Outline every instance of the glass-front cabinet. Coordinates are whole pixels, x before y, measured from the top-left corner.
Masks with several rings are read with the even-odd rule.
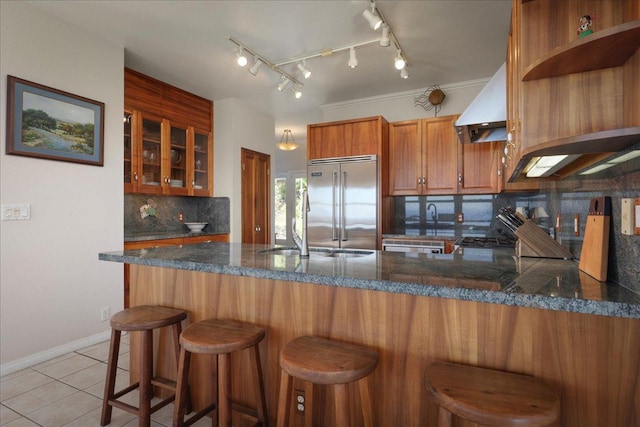
[[[197,131],[192,127],[173,124],[168,120],[154,117],[136,111],[125,112],[124,131],[124,175],[125,193],[159,194],[172,195],[191,195],[208,197],[212,196],[212,137],[210,132]]]

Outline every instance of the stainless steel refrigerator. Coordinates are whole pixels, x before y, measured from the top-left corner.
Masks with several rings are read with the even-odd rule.
[[[377,249],[377,203],[378,199],[377,176],[377,157],[372,155],[337,158],[316,159],[308,161],[307,179],[309,207],[307,222],[307,234],[309,246],[329,248]]]

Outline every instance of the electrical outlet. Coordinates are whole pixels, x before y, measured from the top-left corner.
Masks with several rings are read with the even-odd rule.
[[[108,306],[104,307],[103,307],[100,309],[100,313],[101,321],[106,321],[110,319],[110,307]]]
[[[294,392],[296,407],[297,412],[302,413],[304,413],[305,409],[305,393],[303,390],[295,389]]]
[[[634,224],[633,199],[629,198],[622,198],[621,201],[621,218],[620,223],[621,233],[624,235],[634,235]]]
[[[456,214],[456,222],[460,224],[462,224],[464,221],[464,213],[462,212]]]
[[[178,216],[178,218],[179,222],[183,222],[184,220],[184,218],[183,213],[179,213]]]
[[[574,236],[580,236],[580,214],[574,214]]]

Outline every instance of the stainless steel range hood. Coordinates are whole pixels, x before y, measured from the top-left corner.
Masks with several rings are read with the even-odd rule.
[[[480,92],[469,105],[455,123],[458,136],[461,143],[474,143],[498,141],[502,141],[506,140],[506,62],[499,69]]]

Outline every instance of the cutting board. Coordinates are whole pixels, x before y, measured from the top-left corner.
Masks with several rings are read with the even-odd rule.
[[[608,255],[611,211],[611,201],[610,197],[601,197],[592,199],[591,200],[586,222],[584,238],[581,253],[579,265],[579,269],[591,276],[597,280],[603,282],[607,280]]]

